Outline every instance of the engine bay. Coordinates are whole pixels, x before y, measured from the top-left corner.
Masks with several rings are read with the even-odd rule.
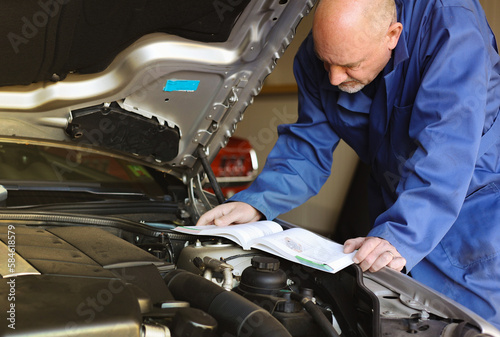
[[[326,273],[274,257],[257,250],[245,250],[225,239],[209,237],[193,237],[142,223],[134,232],[130,228],[96,225],[69,225],[70,216],[66,217],[66,226],[54,225],[30,226],[11,223],[16,232],[17,269],[13,275],[2,270],[1,299],[3,307],[8,307],[7,299],[14,282],[15,294],[16,330],[1,327],[3,336],[262,336],[404,336],[410,334],[434,336],[472,336],[480,333],[478,329],[464,322],[436,315],[432,312],[405,305],[401,295],[363,276],[359,267],[353,265],[335,274]],[[1,226],[2,250],[6,247],[6,226]]]

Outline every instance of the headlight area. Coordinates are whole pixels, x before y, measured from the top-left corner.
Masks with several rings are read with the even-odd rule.
[[[2,281],[0,285],[0,300],[3,316],[8,315],[11,280],[15,280],[15,329],[10,328],[6,316],[0,328],[0,336],[101,336],[162,337],[249,336],[253,337],[276,336],[381,336],[390,333],[392,337],[418,333],[425,336],[460,336],[453,333],[458,330],[479,335],[478,330],[461,322],[439,317],[410,308],[388,317],[381,313],[381,298],[364,284],[362,271],[356,266],[351,266],[335,274],[329,274],[270,256],[255,250],[246,251],[232,243],[219,238],[187,236],[143,224],[135,232],[132,226],[114,226],[110,223],[78,225],[67,217],[66,224],[51,222],[23,224],[19,221],[12,221],[0,226],[1,249],[9,248],[5,241],[9,226],[15,227],[15,270],[2,269]],[[398,301],[397,297],[386,290],[384,301]]]

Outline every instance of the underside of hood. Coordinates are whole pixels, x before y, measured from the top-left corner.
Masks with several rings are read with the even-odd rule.
[[[210,161],[228,141],[242,117],[244,111],[261,89],[262,83],[293,38],[296,27],[304,15],[309,13],[315,1],[305,0],[233,0],[147,1],[139,3],[134,1],[62,0],[3,2],[1,32],[7,39],[2,40],[1,53],[3,62],[0,83],[0,135],[3,141],[42,143],[57,143],[61,146],[108,152],[115,156],[136,159],[183,178],[194,176],[199,168],[197,164],[200,148]]]

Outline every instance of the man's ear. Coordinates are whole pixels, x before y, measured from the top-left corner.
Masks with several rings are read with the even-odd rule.
[[[403,25],[399,22],[392,23],[388,30],[386,35],[388,48],[391,50],[395,49],[396,46],[398,42],[403,29]]]

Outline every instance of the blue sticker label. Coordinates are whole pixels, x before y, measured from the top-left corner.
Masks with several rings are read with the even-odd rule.
[[[163,90],[166,92],[180,91],[187,92],[193,92],[197,90],[200,82],[199,80],[168,80]]]

